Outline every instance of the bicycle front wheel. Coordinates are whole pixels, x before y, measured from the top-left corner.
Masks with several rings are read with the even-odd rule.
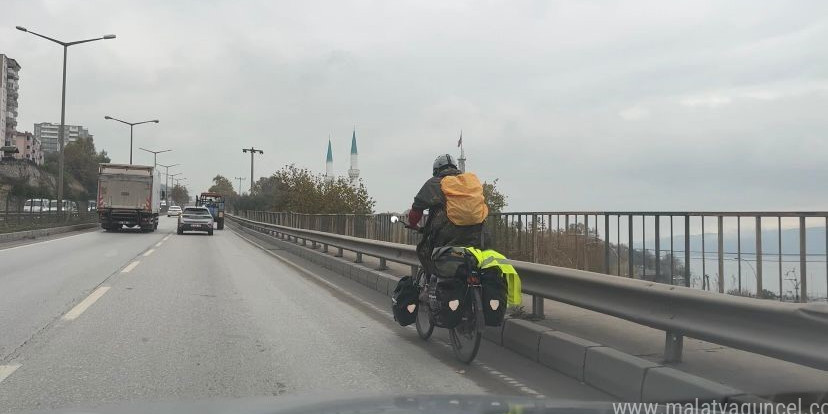
[[[420,301],[418,306],[416,318],[415,322],[417,331],[421,339],[428,340],[432,334],[434,329],[434,326],[431,320],[430,309],[429,305],[427,303]]]
[[[482,318],[482,299],[479,287],[472,290],[471,303],[466,308],[466,314],[463,316],[463,320],[454,328],[449,331],[452,347],[458,360],[465,363],[470,363],[477,355],[482,337],[482,333],[478,319]]]

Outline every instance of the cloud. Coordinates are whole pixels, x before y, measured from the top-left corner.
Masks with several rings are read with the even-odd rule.
[[[625,120],[632,121],[641,120],[650,117],[650,111],[646,108],[638,106],[634,106],[625,109],[619,112],[619,116]]]
[[[822,52],[828,33],[828,1],[807,1],[797,6],[762,0],[662,2],[503,1],[471,2],[390,2],[367,0],[276,2],[261,0],[149,0],[141,2],[5,0],[0,18],[0,51],[21,63],[19,125],[30,130],[35,122],[59,121],[61,52],[55,45],[13,29],[16,24],[65,40],[80,39],[111,32],[119,36],[114,40],[74,46],[68,51],[67,122],[87,126],[116,162],[129,159],[129,132],[122,125],[102,119],[107,114],[128,120],[161,119],[158,125],[135,127],[135,147],[174,150],[158,156],[161,163],[178,163],[193,193],[207,188],[213,175],[249,177],[251,160],[240,149],[253,145],[266,151],[255,160],[256,177],[267,175],[289,162],[323,172],[328,133],[332,133],[335,171],[346,175],[351,132],[356,124],[362,174],[381,211],[405,208],[429,173],[435,154],[456,150],[457,133],[462,129],[468,165],[484,179],[499,178],[513,210],[586,209],[757,209],[828,205],[828,195],[822,188],[828,177],[821,168],[828,101],[828,54]],[[135,151],[136,162],[151,162],[151,156]]]
[[[707,95],[709,96],[688,97],[679,101],[681,105],[693,108],[694,107],[704,107],[713,109],[730,104],[732,100],[729,96],[719,95]]]

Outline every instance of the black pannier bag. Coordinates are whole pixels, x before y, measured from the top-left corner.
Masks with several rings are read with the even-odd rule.
[[[486,326],[500,326],[504,320],[507,307],[507,285],[498,267],[491,267],[480,271],[480,278],[482,289],[482,300],[484,318]]]
[[[454,247],[449,246],[436,248],[432,251],[432,262],[434,269],[440,277],[447,278],[457,278],[465,280],[468,273],[469,266],[477,266],[477,262],[473,255],[467,252],[466,248],[460,247]]]
[[[400,279],[394,290],[392,297],[392,311],[394,316],[394,320],[398,322],[401,326],[406,326],[415,322],[417,313],[418,291],[410,276],[406,276]]]
[[[456,327],[461,320],[465,303],[467,285],[464,279],[440,277],[432,276],[429,286],[429,305],[434,323],[437,327],[450,329]]]

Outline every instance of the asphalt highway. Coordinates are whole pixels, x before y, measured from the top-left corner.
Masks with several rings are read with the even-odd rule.
[[[187,401],[294,395],[325,396],[336,395],[493,394],[574,400],[612,400],[607,395],[484,340],[478,360],[470,366],[454,360],[446,335],[439,329],[431,342],[422,342],[411,327],[401,328],[391,319],[387,297],[343,277],[301,261],[259,237],[237,229],[216,230],[214,236],[195,234],[175,235],[175,219],[164,217],[155,233],[93,231],[0,249],[0,412],[62,408],[90,408],[130,402]]]

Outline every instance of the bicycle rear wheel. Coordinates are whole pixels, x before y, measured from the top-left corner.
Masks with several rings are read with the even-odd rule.
[[[482,331],[479,322],[483,319],[482,310],[482,300],[481,293],[479,288],[473,288],[471,302],[466,308],[463,320],[454,328],[449,330],[452,347],[458,360],[465,363],[470,363],[476,356],[478,352],[482,336]]]

